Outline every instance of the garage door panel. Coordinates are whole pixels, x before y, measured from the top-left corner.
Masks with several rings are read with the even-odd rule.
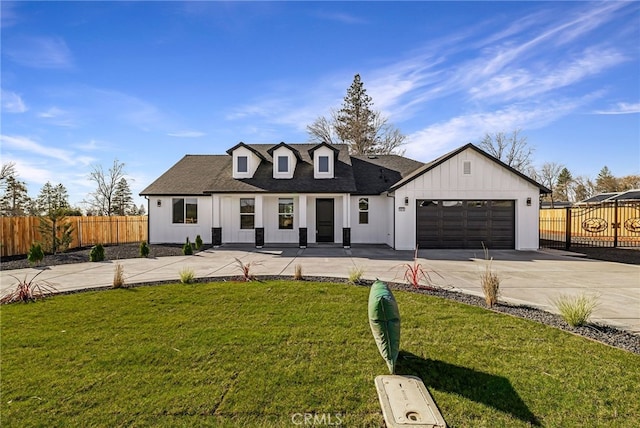
[[[511,200],[418,200],[416,218],[417,229],[416,233],[417,243],[420,248],[482,248],[483,243],[488,248],[504,249],[515,248],[515,201]]]

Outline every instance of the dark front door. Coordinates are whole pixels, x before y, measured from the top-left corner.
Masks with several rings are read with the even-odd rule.
[[[316,242],[320,243],[325,242],[334,242],[334,199],[316,199]]]

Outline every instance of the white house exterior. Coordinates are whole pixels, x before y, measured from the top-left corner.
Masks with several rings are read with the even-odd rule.
[[[353,244],[384,244],[399,250],[422,248],[481,248],[483,243],[489,248],[511,248],[525,250],[538,249],[538,204],[540,192],[547,193],[547,189],[470,144],[426,164],[396,155],[350,156],[345,145],[307,144],[248,145],[240,143],[222,155],[187,155],[141,193],[149,202],[149,243],[180,243],[200,235],[204,242],[216,246],[234,243],[244,243],[258,246],[292,244],[304,247],[310,244],[335,243],[347,247]]]

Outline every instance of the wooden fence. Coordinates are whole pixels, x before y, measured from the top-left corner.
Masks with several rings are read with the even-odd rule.
[[[540,246],[544,248],[569,248],[574,246],[609,247],[640,247],[640,202],[636,201],[623,202],[618,201],[585,205],[576,205],[572,207],[544,209],[540,209]]]
[[[65,218],[71,223],[73,230],[72,235],[73,239],[69,248],[87,247],[97,244],[111,245],[140,242],[147,239],[148,227],[148,216],[71,216]],[[2,227],[1,256],[26,255],[31,245],[35,242],[41,241],[41,235],[39,231],[40,221],[39,217],[2,217]]]

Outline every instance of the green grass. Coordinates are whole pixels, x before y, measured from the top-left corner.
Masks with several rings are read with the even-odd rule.
[[[47,426],[237,426],[270,427],[293,426],[292,415],[304,413],[338,415],[344,427],[384,426],[373,378],[388,371],[370,332],[367,319],[368,288],[315,282],[277,281],[154,286],[57,296],[37,303],[8,305],[1,308],[1,379],[0,424],[4,427]],[[532,322],[441,299],[404,292],[395,292],[402,316],[401,358],[398,373],[421,376],[450,427],[522,427],[536,425],[555,427],[608,426],[635,427],[640,417],[637,387],[640,383],[640,356],[619,350]]]

